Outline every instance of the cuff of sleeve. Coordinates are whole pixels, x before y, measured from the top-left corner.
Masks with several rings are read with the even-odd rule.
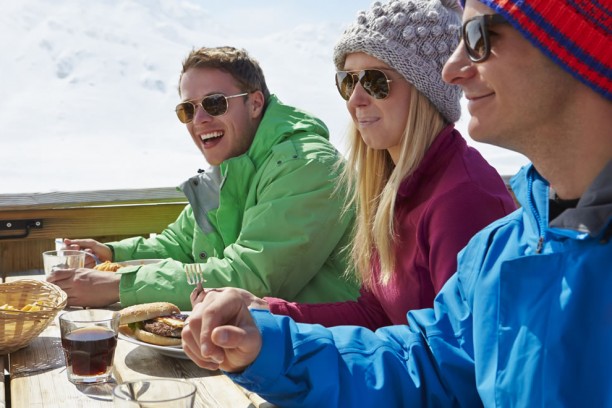
[[[115,250],[113,246],[107,244],[107,248],[108,246],[111,252],[111,262],[114,262],[115,260]]]
[[[251,314],[253,317],[262,337],[262,347],[258,356],[242,373],[225,373],[234,381],[242,386],[255,392],[269,388],[269,384],[274,383],[278,377],[282,374],[283,366],[283,357],[285,353],[282,348],[283,346],[283,334],[277,318],[288,318],[275,316],[266,310],[252,309]]]
[[[113,260],[112,258],[113,262],[119,262],[133,259],[132,248],[129,249],[119,241],[104,243],[111,249]]]
[[[274,314],[283,315],[290,315],[287,311],[286,305],[286,301],[282,299],[271,297],[264,297],[262,298],[268,305],[269,311]]]
[[[142,266],[127,266],[119,269],[116,274],[120,276],[119,290],[119,294],[120,302],[123,307],[135,304],[137,303],[136,291],[134,289],[135,285],[136,273]]]

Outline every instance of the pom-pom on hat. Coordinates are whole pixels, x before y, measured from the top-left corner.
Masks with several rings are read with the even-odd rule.
[[[363,52],[384,62],[399,73],[429,99],[437,108],[448,122],[453,123],[459,119],[461,111],[460,104],[461,91],[458,86],[445,83],[441,76],[442,68],[459,43],[461,20],[461,9],[455,0],[392,0],[387,3],[374,2],[369,10],[359,12],[357,20],[346,29],[334,48],[334,62],[337,70],[343,70],[347,53]]]
[[[478,0],[500,14],[526,37],[529,41],[546,55],[573,75],[609,100],[612,99],[612,5],[610,0],[590,1],[558,0]],[[465,5],[465,0],[460,1]]]

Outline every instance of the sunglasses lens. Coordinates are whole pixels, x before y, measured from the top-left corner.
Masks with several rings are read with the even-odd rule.
[[[468,54],[475,62],[482,59],[487,55],[485,33],[486,28],[483,27],[482,20],[471,20],[466,23],[464,29],[464,40]]]
[[[364,89],[368,94],[376,99],[383,99],[387,97],[390,91],[388,78],[386,76],[381,70],[362,70],[357,74],[345,71],[340,71],[336,73],[336,86],[341,96],[346,100],[350,98],[355,88],[356,83],[354,78],[358,77],[359,82]]]
[[[376,99],[382,99],[386,98],[389,94],[389,85],[388,80],[386,76],[382,71],[376,70],[365,70],[360,73],[360,82],[365,91],[370,95]]]
[[[349,73],[344,71],[340,71],[336,73],[336,85],[339,92],[343,99],[348,100],[350,97],[354,89],[354,85],[353,76]]]
[[[218,94],[208,96],[202,100],[202,105],[204,109],[209,115],[214,116],[218,116],[222,115],[227,112],[228,106],[227,100],[224,95]]]
[[[178,118],[180,122],[184,123],[188,123],[192,121],[194,114],[194,105],[188,102],[185,102],[178,105],[177,106],[175,110]]]

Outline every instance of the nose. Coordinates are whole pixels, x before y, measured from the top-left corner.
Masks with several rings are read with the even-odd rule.
[[[202,123],[211,121],[213,117],[205,111],[201,105],[202,104],[198,104],[196,105],[195,106],[195,110],[193,120],[193,122]]]
[[[363,87],[360,82],[357,82],[350,97],[348,101],[347,101],[349,108],[354,107],[367,105],[370,101],[371,96],[367,93]]]
[[[458,45],[445,64],[442,71],[442,77],[444,81],[450,84],[460,85],[462,81],[474,75],[475,71],[476,71],[473,63],[469,59],[462,40]]]

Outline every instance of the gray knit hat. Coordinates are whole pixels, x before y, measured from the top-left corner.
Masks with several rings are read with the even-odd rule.
[[[338,70],[343,70],[347,54],[355,52],[363,52],[384,62],[397,71],[431,101],[449,122],[454,123],[459,119],[461,111],[459,101],[462,93],[459,86],[446,84],[442,79],[441,74],[443,66],[458,44],[461,21],[461,9],[456,0],[392,0],[387,3],[375,2],[368,11],[360,11],[355,22],[346,29],[334,48],[334,62]]]

